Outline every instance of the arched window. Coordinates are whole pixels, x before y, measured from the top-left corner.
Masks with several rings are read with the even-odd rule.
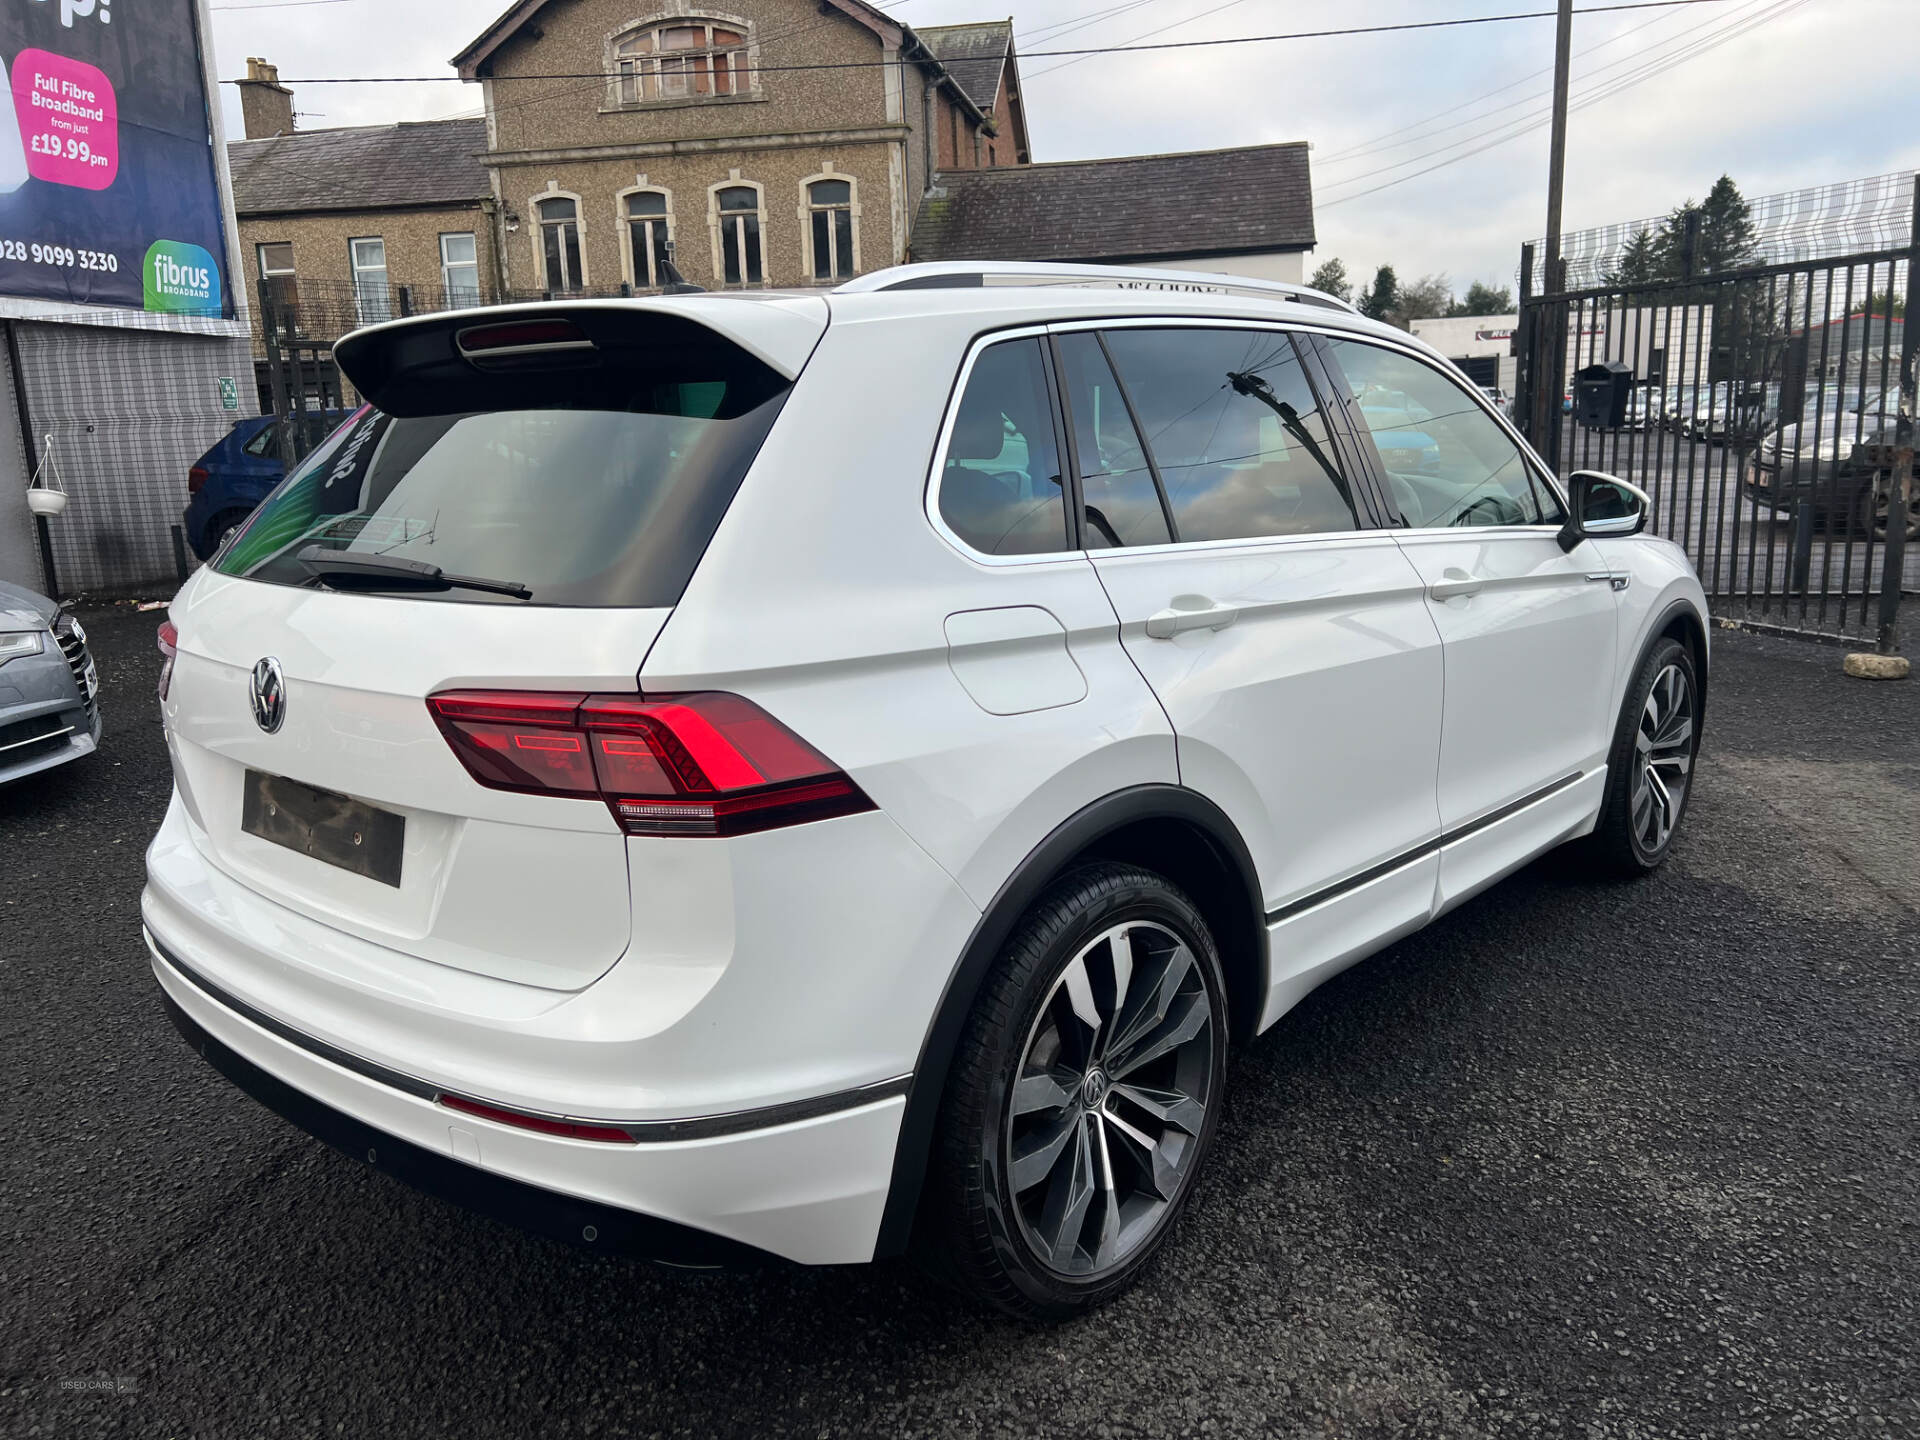
[[[739,184],[715,188],[713,203],[719,253],[718,271],[726,285],[756,284],[764,282],[762,238],[763,215],[759,188],[755,185]]]
[[[665,192],[657,190],[637,190],[627,194],[624,207],[633,282],[637,288],[660,288],[666,284],[664,268],[668,260],[667,246],[669,239],[668,198]]]
[[[748,42],[744,26],[701,19],[680,19],[640,28],[616,39],[612,44],[616,97],[621,105],[739,95],[749,91]]]
[[[812,278],[821,281],[851,278],[855,273],[853,182],[843,178],[821,178],[806,184],[807,218]]]
[[[584,288],[584,272],[582,260],[578,201],[573,197],[551,195],[536,200],[535,209],[538,219],[540,248],[545,289],[556,292],[569,292]]]

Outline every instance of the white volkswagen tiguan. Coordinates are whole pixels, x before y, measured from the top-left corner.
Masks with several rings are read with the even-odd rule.
[[[1325,980],[1562,842],[1586,836],[1596,866],[1641,873],[1662,862],[1685,807],[1706,694],[1707,607],[1683,552],[1643,530],[1646,497],[1609,476],[1554,477],[1472,385],[1427,346],[1303,288],[1165,272],[978,265],[903,266],[824,291],[566,302],[412,317],[340,340],[337,363],[369,402],[299,467],[170,606],[161,697],[176,793],[149,854],[143,925],[166,1008],[205,1059],[257,1099],[351,1155],[458,1202],[574,1243],[702,1266],[771,1255],[814,1264],[924,1251],[970,1293],[1023,1316],[1065,1317],[1121,1291],[1159,1248],[1201,1173],[1222,1107],[1228,1056]]]

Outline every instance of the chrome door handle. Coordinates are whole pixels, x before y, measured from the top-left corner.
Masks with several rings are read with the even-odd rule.
[[[1432,584],[1429,588],[1429,595],[1436,600],[1447,600],[1452,598],[1476,595],[1484,588],[1487,582],[1484,577],[1472,576],[1461,570],[1450,568],[1445,573],[1446,578]]]
[[[1168,608],[1155,613],[1145,621],[1145,632],[1150,638],[1169,639],[1180,633],[1199,629],[1222,630],[1239,619],[1240,610],[1235,606],[1216,603],[1206,596],[1181,595],[1173,598]]]

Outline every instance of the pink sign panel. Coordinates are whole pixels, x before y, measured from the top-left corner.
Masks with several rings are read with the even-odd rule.
[[[25,49],[15,59],[11,73],[12,96],[29,175],[35,179],[92,190],[107,189],[117,176],[119,149],[116,96],[108,77],[96,66],[39,49]]]

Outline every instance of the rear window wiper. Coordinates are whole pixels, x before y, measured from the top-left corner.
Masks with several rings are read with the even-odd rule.
[[[337,580],[371,582],[362,588],[391,588],[408,587],[437,590],[460,588],[530,599],[533,592],[521,582],[448,574],[432,563],[390,555],[346,552],[321,545],[308,545],[295,554],[294,559],[321,581]]]

